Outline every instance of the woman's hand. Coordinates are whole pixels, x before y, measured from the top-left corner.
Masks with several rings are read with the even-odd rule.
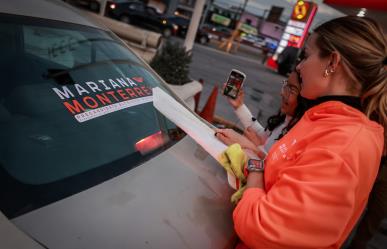
[[[230,145],[236,143],[240,144],[243,150],[244,149],[250,149],[254,151],[256,150],[256,146],[247,138],[231,129],[216,129],[215,132],[215,136],[220,140],[227,145]]]
[[[257,146],[262,145],[263,143],[262,139],[257,134],[253,128],[250,127],[246,127],[248,128],[244,130],[244,136],[246,137],[253,143]]]
[[[241,88],[239,91],[238,95],[237,95],[236,99],[232,99],[232,98],[226,96],[227,100],[234,109],[236,109],[240,107],[240,106],[244,104],[244,90]],[[223,93],[226,86],[226,82],[225,84],[224,82],[222,92]]]
[[[265,158],[266,154],[258,149],[253,143],[243,136],[231,129],[215,129],[215,136],[220,140],[227,145],[230,145],[236,143],[240,144],[242,148],[245,152],[248,158],[256,158],[257,155],[260,158]],[[260,188],[264,189],[264,185],[263,172],[250,172],[247,178],[247,188]]]

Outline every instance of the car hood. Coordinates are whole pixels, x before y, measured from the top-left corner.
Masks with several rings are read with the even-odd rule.
[[[0,13],[12,14],[14,15],[35,17],[38,18],[42,18],[50,20],[54,20],[72,23],[79,24],[92,27],[107,30],[102,26],[96,26],[92,21],[91,23],[89,19],[85,18],[83,13],[77,9],[62,1],[48,0],[41,1],[19,0],[14,0],[10,1],[0,1]]]
[[[149,161],[123,174],[82,192],[16,218],[12,220],[19,228],[47,247],[68,249],[73,248],[105,248],[232,248],[233,229],[232,224],[232,207],[230,203],[231,188],[228,186],[226,174],[219,164],[188,136],[181,141]]]

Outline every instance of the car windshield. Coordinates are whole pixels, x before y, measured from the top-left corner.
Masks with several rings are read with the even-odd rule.
[[[181,137],[175,125],[167,120],[152,106],[152,87],[163,87],[158,78],[118,39],[111,33],[98,29],[55,21],[7,15],[0,15],[0,186],[0,210],[9,217],[13,217],[86,189],[115,176],[121,174],[150,159],[167,148]]]

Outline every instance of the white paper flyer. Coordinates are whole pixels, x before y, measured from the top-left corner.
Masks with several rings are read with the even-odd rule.
[[[218,160],[219,156],[227,147],[227,146],[217,139],[214,135],[214,130],[212,129],[198,118],[172,97],[165,92],[161,88],[157,87],[152,89],[153,93],[153,103],[154,107],[179,127],[192,138],[201,146],[216,160]],[[231,187],[236,188],[235,176],[228,174],[228,181]]]

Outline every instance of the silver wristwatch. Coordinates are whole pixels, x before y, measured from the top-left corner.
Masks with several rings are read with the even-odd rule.
[[[263,172],[264,170],[264,160],[258,159],[249,159],[247,165],[247,171],[250,172]]]

